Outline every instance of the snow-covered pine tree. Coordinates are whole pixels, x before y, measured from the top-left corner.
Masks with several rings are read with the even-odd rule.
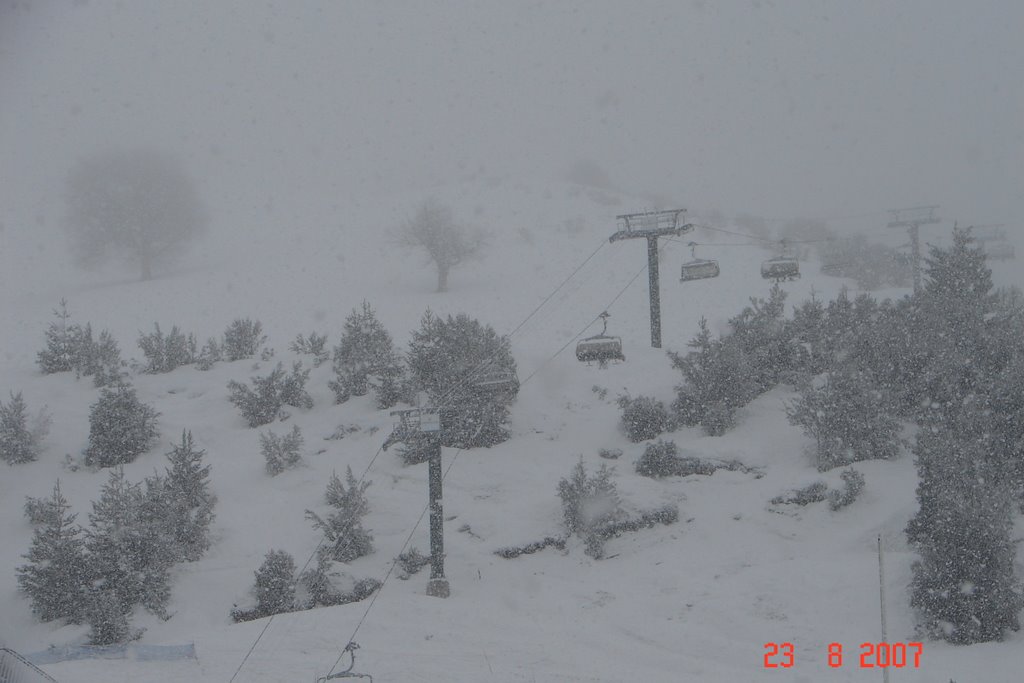
[[[111,334],[107,330],[102,331],[96,341],[92,341],[91,330],[87,324],[85,337],[88,343],[83,344],[83,357],[80,364],[76,368],[78,375],[92,376],[95,387],[103,387],[122,382],[124,374],[122,368],[123,364],[118,344]]]
[[[810,382],[801,387],[799,398],[787,406],[786,413],[791,424],[801,427],[806,435],[815,440],[818,469],[823,471],[865,459],[891,459],[897,455],[899,447],[899,424],[889,411],[883,396],[861,372],[841,366],[825,377],[824,383],[818,386]]]
[[[156,423],[159,413],[139,400],[134,387],[123,382],[102,390],[100,397],[90,410],[90,424],[89,445],[86,450],[86,465],[105,467],[132,462],[138,455],[148,449],[158,434]]]
[[[237,406],[250,427],[254,428],[275,421],[283,404],[306,409],[313,407],[312,399],[305,390],[305,384],[310,374],[310,370],[303,370],[301,362],[294,362],[291,374],[286,374],[280,362],[266,377],[251,377],[253,388],[233,380],[228,382],[229,400]]]
[[[345,484],[333,472],[325,493],[325,499],[334,510],[324,519],[311,510],[306,510],[306,517],[312,521],[314,528],[322,531],[328,543],[323,548],[323,556],[335,561],[348,562],[373,552],[373,536],[362,526],[362,520],[369,508],[365,492],[372,482],[359,483],[355,478],[350,467],[347,467]]]
[[[736,410],[751,400],[757,393],[747,359],[738,345],[729,343],[727,339],[712,339],[706,319],[701,318],[698,335],[687,344],[692,350],[684,356],[673,352],[669,352],[673,367],[681,371],[684,381],[676,387],[677,395],[673,408],[682,424],[690,426],[701,424],[709,435],[723,435],[734,423]]]
[[[71,322],[66,299],[61,299],[58,308],[53,311],[56,320],[50,324],[45,333],[46,348],[37,353],[37,363],[44,374],[48,374],[69,371],[74,367],[73,362],[83,329],[78,325]]]
[[[255,356],[259,352],[259,348],[266,340],[266,336],[262,334],[262,323],[246,318],[244,319],[236,319],[227,327],[223,336],[223,342],[220,349],[225,361],[234,361]]]
[[[747,360],[752,380],[758,394],[768,391],[779,383],[796,365],[798,347],[793,338],[793,329],[784,318],[786,293],[777,282],[772,288],[767,299],[752,297],[749,305],[729,321],[732,332],[724,341],[728,344],[736,345]]]
[[[140,332],[138,343],[147,361],[144,372],[152,374],[169,372],[180,366],[191,364],[197,359],[197,347],[194,335],[186,335],[174,324],[169,333],[164,334],[157,322],[153,333],[146,334]]]
[[[346,318],[341,338],[333,353],[333,369],[336,377],[328,384],[334,392],[337,403],[342,403],[352,396],[362,396],[368,392],[367,376],[372,374],[380,380],[381,386],[377,396],[378,407],[382,409],[390,408],[397,402],[402,374],[401,360],[393,344],[392,337],[385,328],[368,302],[362,301],[361,309],[355,310]]]
[[[428,310],[421,320],[421,327],[413,333],[407,358],[411,384],[414,391],[426,391],[431,401],[441,406],[442,438],[445,446],[464,448],[494,445],[508,439],[506,427],[510,407],[518,393],[519,385],[515,377],[516,365],[507,336],[499,336],[493,328],[463,314],[441,319]],[[511,379],[510,383],[500,390],[477,385],[476,381],[487,373],[502,373]]]
[[[293,425],[291,432],[282,436],[269,431],[260,435],[261,454],[265,457],[265,469],[268,474],[275,476],[290,468],[295,467],[301,460],[301,450],[304,440],[298,425]]]
[[[195,448],[192,432],[183,430],[180,445],[174,445],[167,455],[170,464],[163,479],[166,514],[163,522],[168,535],[176,546],[176,561],[197,561],[210,546],[209,530],[214,517],[214,509],[217,499],[210,489],[210,465],[203,465],[203,457],[207,451]]]
[[[85,617],[90,578],[87,566],[83,530],[76,522],[76,515],[70,512],[70,505],[61,492],[59,481],[54,486],[52,497],[47,501],[53,513],[48,515],[46,523],[34,530],[32,544],[24,558],[29,562],[17,569],[19,587],[31,599],[33,612],[42,622],[62,618],[74,623],[80,623]]]
[[[1012,538],[1012,486],[1007,475],[1008,464],[999,452],[1000,446],[988,428],[989,412],[982,406],[970,406],[955,417],[942,408],[934,408],[920,429],[914,451],[920,479],[917,492],[920,508],[906,530],[921,558],[914,564],[910,604],[918,611],[919,627],[927,635],[960,645],[1004,639],[1007,630],[1019,630],[1019,613],[1024,604],[1020,582],[1014,574],[1015,547]]]
[[[93,502],[86,542],[94,590],[111,591],[117,596],[122,613],[128,614],[135,605],[141,605],[158,615],[163,615],[170,596],[169,570],[174,560],[174,548],[159,522],[153,519],[153,512],[163,506],[152,502],[154,494],[162,494],[159,483],[154,480],[147,481],[147,491],[144,495],[141,484],[132,484],[125,479],[123,468],[118,467],[111,471],[108,482],[103,486],[99,500]]]
[[[611,478],[612,470],[603,464],[594,475],[588,475],[581,457],[571,472],[570,477],[561,479],[558,485],[558,493],[561,500],[564,520],[569,531],[584,540],[587,554],[599,560],[603,555],[603,543],[605,536],[605,527],[622,516],[621,501],[615,484]]]
[[[26,463],[36,460],[41,450],[42,441],[48,433],[51,418],[45,408],[40,410],[30,424],[26,404],[20,391],[16,394],[11,393],[11,400],[5,404],[0,401],[0,459],[12,465]]]

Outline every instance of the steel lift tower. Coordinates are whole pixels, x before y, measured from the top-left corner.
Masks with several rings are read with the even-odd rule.
[[[940,223],[940,219],[933,214],[938,205],[889,210],[893,218],[888,224],[888,228],[901,227],[908,227],[910,236],[912,252],[913,282],[913,294],[919,294],[921,282],[919,227],[923,225]]]
[[[680,236],[693,230],[694,226],[683,222],[684,209],[673,209],[621,215],[617,216],[618,230],[610,236],[609,241],[614,242],[625,239],[646,238],[648,246],[648,263],[650,310],[651,344],[653,348],[661,348],[660,292],[658,262],[658,237]]]

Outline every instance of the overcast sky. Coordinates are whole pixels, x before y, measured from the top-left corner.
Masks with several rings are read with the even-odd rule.
[[[271,195],[284,203],[310,193],[348,196],[428,185],[478,175],[546,180],[560,177],[577,160],[594,160],[625,190],[664,194],[684,206],[778,217],[846,215],[925,203],[941,204],[944,218],[1018,226],[1024,204],[1024,6],[1020,0],[752,0],[523,2],[514,0],[443,2],[201,0],[197,2],[126,0],[0,0],[0,223],[9,228],[31,220],[39,230],[59,220],[60,186],[73,160],[112,143],[167,147],[182,156],[210,204],[258,205]]]

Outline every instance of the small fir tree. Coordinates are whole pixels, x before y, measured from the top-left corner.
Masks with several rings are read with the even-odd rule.
[[[180,366],[188,365],[194,362],[197,356],[195,335],[185,335],[176,325],[165,335],[157,323],[154,332],[148,334],[140,333],[138,344],[147,360],[144,372],[152,374],[169,372]]]
[[[44,374],[49,374],[73,370],[73,363],[81,339],[82,329],[79,325],[72,323],[66,300],[61,298],[58,308],[53,311],[56,320],[50,324],[45,333],[46,348],[37,354],[37,363]]]
[[[266,340],[266,336],[262,334],[262,323],[246,318],[234,320],[225,331],[223,338],[223,343],[220,350],[225,360],[230,362],[255,356],[259,351],[260,347]]]
[[[164,525],[177,550],[177,560],[197,561],[210,546],[210,530],[217,498],[210,490],[210,465],[203,465],[203,457],[207,451],[195,448],[191,431],[183,431],[180,445],[174,445],[167,455],[169,462],[164,479],[164,487],[167,504]]]
[[[305,389],[305,383],[308,379],[311,370],[302,370],[301,362],[295,362],[291,374],[286,374],[280,362],[269,375],[262,377],[251,377],[253,388],[235,381],[229,381],[228,388],[230,393],[229,400],[237,406],[250,427],[256,427],[268,424],[276,419],[282,406],[287,405],[299,408],[310,409],[314,403]]]
[[[258,616],[267,616],[292,611],[295,607],[296,566],[293,557],[285,551],[271,550],[266,554],[264,562],[255,573],[255,592],[257,603],[255,611]]]
[[[43,525],[34,530],[32,544],[24,558],[29,562],[17,569],[19,587],[31,599],[33,612],[42,622],[63,618],[72,623],[80,623],[85,617],[90,579],[87,567],[83,530],[76,522],[76,515],[70,512],[70,505],[61,492],[59,481],[54,486],[52,497],[47,501],[50,510]]]
[[[100,647],[124,643],[140,636],[142,632],[133,632],[130,626],[128,613],[125,609],[117,592],[111,589],[101,589],[93,592],[90,596],[87,618],[90,628],[88,639],[89,645]]]
[[[51,420],[45,408],[39,411],[30,426],[27,407],[21,393],[11,394],[11,400],[6,404],[0,403],[0,458],[11,465],[26,463],[36,460],[41,452],[42,442],[48,432]]]
[[[822,386],[816,387],[809,383],[802,388],[800,398],[787,406],[787,416],[791,424],[800,426],[807,435],[815,439],[818,469],[823,471],[865,459],[892,459],[897,455],[899,446],[899,424],[888,409],[888,405],[881,392],[875,389],[860,372],[841,369],[829,374]]]
[[[107,467],[131,462],[140,454],[149,448],[158,435],[157,424],[158,413],[151,407],[139,401],[135,389],[129,384],[120,383],[108,388],[104,388],[97,402],[91,406],[89,444],[86,450],[86,464],[101,467]]]
[[[371,482],[358,483],[349,466],[346,471],[346,479],[344,484],[333,472],[325,494],[326,501],[335,509],[324,519],[311,510],[306,510],[306,517],[312,521],[314,527],[323,533],[327,542],[323,549],[324,556],[335,561],[348,562],[373,552],[373,536],[363,528],[362,519],[368,511],[369,507],[365,492]]]
[[[174,560],[174,548],[165,534],[163,524],[153,518],[153,512],[164,507],[151,496],[162,495],[162,488],[157,481],[149,480],[147,486],[148,501],[140,484],[132,484],[125,480],[122,467],[112,471],[99,499],[93,503],[86,543],[95,590],[114,592],[117,597],[122,611],[127,614],[136,605],[141,605],[156,614],[162,616],[170,596],[170,581],[169,570]]]
[[[589,476],[581,458],[568,478],[561,479],[558,485],[558,492],[562,505],[563,516],[568,530],[583,539],[586,546],[586,553],[597,559],[603,558],[603,542],[609,525],[622,517],[621,501],[614,483],[611,479],[612,470],[603,464],[595,474]]]
[[[374,375],[380,383],[377,398],[380,409],[390,408],[397,402],[402,373],[401,361],[394,347],[391,336],[379,320],[368,302],[364,301],[360,310],[353,310],[345,321],[343,333],[338,345],[334,348],[333,363],[335,378],[329,383],[338,403],[344,402],[351,396],[362,396],[368,392],[368,376]]]
[[[295,467],[301,460],[301,450],[304,440],[298,425],[293,425],[291,432],[283,436],[279,436],[269,431],[260,435],[261,452],[265,459],[266,472],[272,476],[276,476],[288,469]]]

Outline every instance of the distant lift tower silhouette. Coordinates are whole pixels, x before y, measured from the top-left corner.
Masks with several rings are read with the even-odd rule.
[[[694,226],[683,222],[684,209],[673,209],[621,215],[617,216],[618,230],[610,236],[609,241],[614,242],[625,239],[646,238],[648,246],[648,260],[651,342],[652,348],[661,348],[660,292],[658,262],[658,237],[680,236],[693,230]]]
[[[940,223],[940,219],[933,214],[938,205],[931,206],[915,207],[891,210],[892,219],[888,224],[888,228],[899,227],[908,227],[910,236],[912,252],[913,284],[914,295],[920,292],[921,282],[919,227],[923,225]]]

